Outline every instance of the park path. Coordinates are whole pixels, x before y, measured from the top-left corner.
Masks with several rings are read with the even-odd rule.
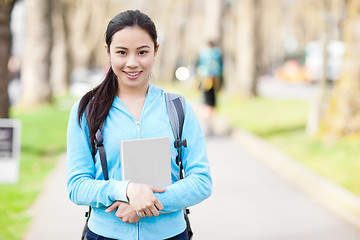
[[[287,181],[254,157],[237,143],[228,138],[210,138],[208,142],[208,150],[213,179],[213,195],[206,201],[192,208],[191,218],[197,236],[196,240],[214,239],[245,240],[351,240],[360,239],[360,231],[336,216],[302,191]],[[257,151],[263,151],[260,147]]]

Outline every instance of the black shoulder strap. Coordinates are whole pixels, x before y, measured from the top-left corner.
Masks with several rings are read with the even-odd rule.
[[[102,137],[103,124],[101,124],[100,128],[96,131],[94,142],[95,140],[95,146],[97,149],[98,150],[102,168],[103,173],[104,177],[105,180],[109,180],[108,171],[107,161],[106,156],[105,149],[103,143],[103,135]]]
[[[104,123],[102,123],[97,131],[95,135],[94,142],[95,140],[95,149],[92,149],[92,157],[95,165],[95,159],[96,149],[98,150],[104,177],[105,180],[109,180],[108,173],[108,169],[106,157],[105,150],[103,143],[103,138],[102,134],[104,126]],[[89,206],[89,210],[85,213],[86,220],[86,224],[83,231],[82,235],[82,239],[86,239],[86,235],[85,235],[88,229],[88,223],[91,213],[91,206]],[[91,99],[87,105],[85,111],[85,115],[87,123],[88,117],[88,116],[93,99]]]
[[[171,93],[165,93],[165,97],[169,118],[170,122],[173,132],[175,139],[174,145],[177,149],[178,151],[178,155],[176,161],[180,168],[180,179],[182,179],[184,175],[183,176],[182,154],[182,148],[180,147],[187,147],[187,143],[186,139],[182,140],[182,131],[184,122],[185,114],[185,101],[183,96],[177,94]]]
[[[102,123],[96,133],[94,138],[95,144],[95,149],[92,149],[92,155],[94,162],[95,160],[95,155],[97,150],[99,151],[99,155],[101,163],[103,173],[104,177],[105,180],[109,180],[108,173],[108,169],[106,157],[105,150],[103,143],[103,137],[102,132],[103,134],[104,123]],[[89,109],[91,106],[92,100],[90,100],[87,106],[85,111],[85,115],[86,119],[87,119],[90,109]]]

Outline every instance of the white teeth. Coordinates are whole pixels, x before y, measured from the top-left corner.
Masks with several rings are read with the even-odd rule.
[[[133,73],[128,73],[130,72],[126,73],[131,76],[135,76],[139,74],[139,72]]]

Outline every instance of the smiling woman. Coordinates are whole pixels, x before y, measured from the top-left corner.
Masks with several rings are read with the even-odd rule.
[[[175,142],[167,110],[164,90],[149,84],[149,78],[158,49],[156,28],[151,19],[139,11],[128,10],[117,15],[110,21],[106,33],[106,50],[111,66],[105,78],[101,84],[86,94],[73,107],[70,115],[67,134],[67,164],[68,178],[67,183],[70,199],[78,205],[90,205],[93,210],[89,219],[87,239],[174,239],[183,240],[188,239],[187,228],[183,208],[197,204],[210,196],[212,184],[206,152],[205,139],[195,113],[189,103],[185,101],[184,121],[182,131],[183,139],[187,139],[187,147],[182,147],[182,165],[186,177],[180,180],[179,171],[180,167],[177,163],[177,150],[174,144],[170,145],[170,159],[172,184],[164,188],[137,182],[123,180],[120,149],[120,142],[126,140],[165,137]],[[104,175],[99,152],[95,148],[95,135],[99,129],[101,132],[107,161],[107,168]],[[143,159],[143,161],[154,161],[154,159]],[[139,164],[138,168],[145,168]]]

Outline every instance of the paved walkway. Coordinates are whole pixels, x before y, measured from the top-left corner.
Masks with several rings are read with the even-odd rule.
[[[214,184],[212,196],[200,204],[191,208],[190,218],[195,235],[193,240],[210,240],[215,239],[238,240],[351,240],[360,239],[360,232],[310,198],[304,193],[280,177],[262,163],[250,155],[238,144],[228,138],[208,138],[208,150]],[[68,200],[65,185],[65,156],[61,156],[57,166],[49,178],[43,192],[32,210],[34,217],[32,224],[24,240],[65,240],[79,239],[85,219],[84,214],[86,207],[80,207],[75,205]]]
[[[262,163],[251,156],[237,144],[225,138],[214,138],[208,140],[208,151],[211,163],[212,174],[214,183],[213,196],[201,204],[192,208],[191,218],[196,236],[195,240],[217,239],[242,240],[343,240],[360,239],[360,232],[335,216],[325,208],[314,201],[301,191],[280,177]]]
[[[57,165],[54,170],[50,175],[47,180],[42,193],[37,200],[34,206],[31,208],[30,213],[34,215],[34,217],[29,229],[24,239],[29,240],[79,240],[80,238],[85,219],[84,215],[88,208],[84,206],[77,206],[69,200],[66,187],[66,154],[63,154],[58,160]]]

